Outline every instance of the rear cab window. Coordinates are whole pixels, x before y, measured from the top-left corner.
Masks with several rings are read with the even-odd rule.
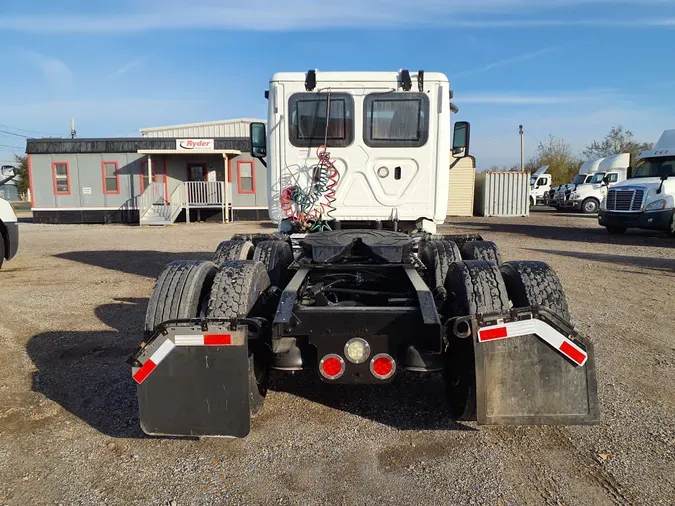
[[[328,99],[329,93],[295,93],[289,99],[289,138],[292,145],[296,147],[318,147],[325,144],[330,147],[346,147],[352,144],[354,139],[354,101],[351,95],[344,93],[330,93],[330,108]],[[330,117],[327,122],[328,113]]]
[[[427,143],[429,135],[429,99],[425,93],[396,93],[390,92],[370,94],[365,97],[364,104],[364,143],[370,147],[422,147]]]

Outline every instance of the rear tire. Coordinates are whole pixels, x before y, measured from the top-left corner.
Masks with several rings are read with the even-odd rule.
[[[156,281],[148,304],[144,328],[146,335],[152,334],[157,325],[169,320],[193,318],[199,317],[203,311],[206,298],[217,270],[216,265],[208,261],[177,261],[169,264],[159,276]]]
[[[288,243],[278,240],[262,241],[256,246],[253,258],[254,261],[261,262],[265,265],[271,284],[272,285],[282,289],[286,288],[289,278],[289,273],[288,268],[294,260],[292,250]]]
[[[430,288],[433,290],[444,287],[450,264],[454,262],[458,262],[462,260],[461,254],[457,245],[453,242],[441,240],[426,240],[419,243],[418,258],[424,264],[427,270],[426,278]]]
[[[208,303],[207,316],[213,318],[226,318],[230,319],[255,315],[261,295],[271,284],[264,265],[260,262],[246,261],[230,261],[222,264],[220,269],[215,276]],[[260,340],[249,341],[249,404],[251,417],[255,416],[262,408],[268,387],[269,379],[268,370],[269,356],[269,348],[261,338]]]
[[[500,252],[496,244],[490,241],[471,241],[466,243],[465,243],[461,249],[462,257],[465,260],[482,260],[492,262],[497,265],[501,265],[502,261]]]
[[[214,253],[214,263],[219,265],[226,261],[245,260],[249,260],[253,258],[254,250],[253,242],[240,240],[230,240],[221,242]]]
[[[446,281],[446,289],[450,295],[446,307],[446,316],[466,316],[484,313],[502,313],[508,311],[509,305],[507,290],[498,267],[494,263],[477,260],[453,263],[450,267]],[[472,338],[459,339],[452,336],[449,339],[445,370],[446,389],[453,417],[458,420],[476,420],[476,391],[475,358]]]
[[[267,241],[287,241],[289,235],[277,232],[272,234],[259,233],[247,234],[236,234],[232,236],[231,240],[246,241],[252,242],[256,248],[260,242]]]
[[[2,266],[5,260],[5,244],[4,239],[1,234],[0,237],[0,268],[2,268]]]
[[[538,305],[548,309],[564,320],[570,321],[570,315],[568,305],[562,284],[554,271],[545,262],[529,261],[515,261],[504,263],[501,267],[501,271],[509,297],[515,308],[525,307],[533,305]]]

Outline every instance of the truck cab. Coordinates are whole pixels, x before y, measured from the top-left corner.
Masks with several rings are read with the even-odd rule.
[[[17,254],[19,238],[18,227],[18,221],[15,213],[9,202],[0,198],[0,269],[5,260],[10,260]],[[2,167],[0,174],[0,184],[9,180],[15,176],[14,167]]]
[[[455,125],[456,146],[451,146],[450,112],[457,109],[449,102],[452,95],[447,76],[434,72],[310,72],[275,73],[270,80],[267,94],[269,103],[267,131],[258,131],[257,137],[267,141],[259,147],[266,154],[270,184],[269,207],[271,220],[284,232],[292,231],[292,224],[335,229],[362,226],[408,231],[419,230],[435,234],[436,226],[444,222],[447,211],[450,159],[463,157],[468,151],[469,125],[462,121]]]
[[[629,228],[637,228],[664,231],[675,237],[674,209],[675,205],[675,130],[665,130],[654,149],[641,152],[635,167],[631,172],[630,178],[618,183],[607,191],[607,195],[600,204],[599,224],[607,228],[608,232],[615,234],[623,233]]]
[[[582,164],[577,175],[573,179],[570,183],[558,187],[553,195],[550,199],[550,205],[554,206],[559,211],[565,210],[567,208],[566,203],[572,192],[578,185],[590,183],[593,177],[598,170],[600,165],[604,158],[601,159],[589,160]]]
[[[545,205],[547,195],[551,189],[552,176],[546,172],[550,166],[542,166],[530,177],[530,185],[531,189],[530,196],[530,206],[541,205]]]
[[[577,186],[573,189],[565,203],[566,208],[587,214],[597,213],[601,202],[606,195],[608,189],[621,182],[627,179],[627,173],[630,162],[630,153],[626,153],[609,156],[601,161],[599,169],[586,183]]]

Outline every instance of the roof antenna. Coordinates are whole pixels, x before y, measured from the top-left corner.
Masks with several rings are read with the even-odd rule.
[[[76,135],[75,125],[75,121],[74,117],[72,118],[71,119],[71,132],[70,130],[71,139],[76,139]]]

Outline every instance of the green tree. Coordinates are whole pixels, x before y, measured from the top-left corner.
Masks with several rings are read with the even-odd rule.
[[[602,141],[593,141],[581,154],[587,159],[596,159],[622,153],[631,153],[631,165],[633,165],[639,153],[644,150],[653,149],[653,143],[635,141],[633,132],[629,130],[625,130],[621,125],[611,127],[609,132]]]
[[[528,161],[526,165],[526,169],[533,173],[538,167],[549,165],[548,173],[552,175],[552,184],[555,186],[567,183],[577,174],[582,161],[578,156],[573,153],[569,144],[562,138],[549,135],[544,142],[539,142],[535,153]]]
[[[15,162],[17,169],[17,177],[15,178],[17,189],[20,194],[26,193],[28,191],[30,182],[29,183],[28,164],[28,159],[27,155],[15,155]]]

